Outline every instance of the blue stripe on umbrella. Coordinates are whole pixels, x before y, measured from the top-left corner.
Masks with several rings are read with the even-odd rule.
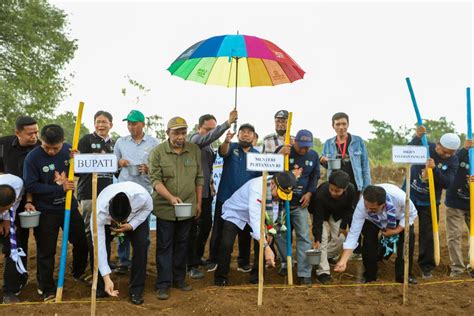
[[[220,36],[212,37],[202,42],[202,43],[189,58],[187,59],[192,58],[215,57],[220,47],[222,42],[226,36],[224,35]]]
[[[218,57],[224,56],[233,57],[247,57],[246,44],[243,35],[227,35],[223,41],[217,53]]]

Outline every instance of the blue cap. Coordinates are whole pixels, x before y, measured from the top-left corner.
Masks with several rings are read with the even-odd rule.
[[[305,129],[298,131],[298,133],[296,135],[295,140],[301,148],[302,147],[312,147],[313,145],[313,137],[312,133],[308,130],[304,130]]]

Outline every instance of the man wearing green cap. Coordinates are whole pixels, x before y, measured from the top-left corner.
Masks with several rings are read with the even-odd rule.
[[[174,117],[167,123],[167,130],[168,140],[154,148],[149,157],[150,171],[150,177],[155,191],[153,195],[154,205],[154,213],[157,217],[156,262],[158,275],[155,286],[158,298],[163,300],[169,298],[169,288],[173,286],[183,291],[189,291],[193,288],[185,282],[187,257],[190,231],[194,217],[199,217],[201,210],[201,203],[204,180],[201,165],[201,151],[197,145],[186,141],[187,131],[187,123],[182,117]],[[175,204],[190,203],[192,207],[191,217],[177,217],[175,213]]]
[[[114,153],[117,157],[120,170],[118,182],[131,181],[142,185],[148,192],[152,193],[152,187],[149,176],[148,157],[150,153],[159,143],[157,139],[144,133],[145,117],[142,112],[135,110],[131,110],[127,116],[123,121],[127,121],[127,125],[130,135],[118,139],[114,148]],[[119,266],[116,272],[125,273],[131,265],[130,256],[130,242],[126,237],[118,248]],[[139,175],[134,175],[133,170],[138,167]]]

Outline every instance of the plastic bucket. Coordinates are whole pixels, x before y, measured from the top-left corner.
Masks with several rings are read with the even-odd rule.
[[[306,251],[306,259],[308,263],[314,266],[316,266],[320,264],[321,258],[321,250],[317,249],[311,249]]]
[[[129,175],[133,176],[137,176],[140,175],[139,169],[139,165],[128,165],[127,167]]]
[[[337,170],[341,168],[341,159],[331,159],[329,160],[328,161],[328,169],[333,170]]]
[[[178,217],[191,217],[192,215],[192,204],[190,203],[179,203],[174,205],[175,209],[175,216]]]
[[[40,215],[41,213],[37,211],[29,212],[25,211],[18,214],[20,217],[20,224],[22,228],[33,228],[38,226],[39,225]]]

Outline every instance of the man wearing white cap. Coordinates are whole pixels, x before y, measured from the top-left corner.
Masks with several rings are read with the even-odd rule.
[[[458,168],[458,159],[455,153],[460,145],[460,139],[455,133],[445,133],[436,144],[428,142],[430,159],[428,159],[425,166],[421,165],[413,165],[411,168],[410,197],[418,211],[419,221],[419,248],[418,263],[422,272],[422,278],[427,279],[432,277],[432,271],[435,267],[432,222],[427,172],[427,168],[431,168],[433,171],[435,186],[436,205],[439,219],[439,207],[442,189],[447,189],[453,181]],[[427,132],[425,126],[419,126],[416,131],[416,135],[409,144],[412,145],[421,145],[421,136]]]

